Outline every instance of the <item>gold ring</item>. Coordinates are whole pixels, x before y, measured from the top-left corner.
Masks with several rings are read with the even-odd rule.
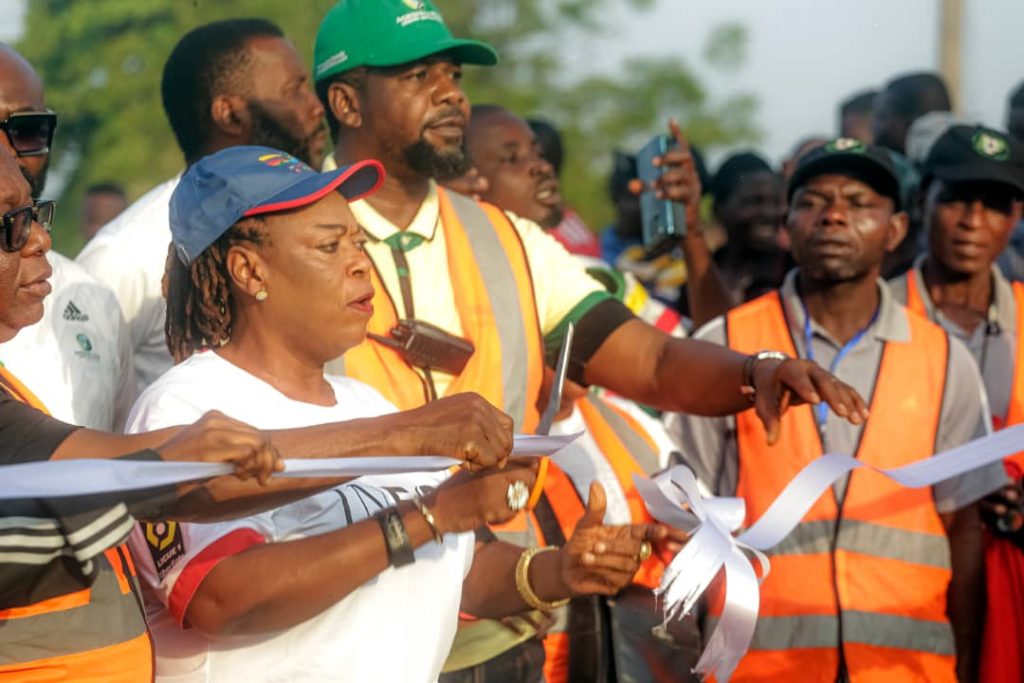
[[[648,541],[643,541],[640,546],[638,556],[639,562],[644,562],[650,558],[653,552],[652,546]]]
[[[529,499],[530,491],[524,482],[519,479],[509,484],[507,492],[507,504],[510,510],[517,512],[525,508]]]

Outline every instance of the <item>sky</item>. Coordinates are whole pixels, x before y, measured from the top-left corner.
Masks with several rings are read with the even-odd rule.
[[[774,160],[781,160],[799,138],[811,134],[837,134],[837,105],[849,94],[880,85],[896,74],[913,70],[938,69],[941,0],[660,0],[653,11],[626,10],[625,4],[608,16],[608,24],[617,28],[614,34],[579,40],[568,53],[569,67],[584,72],[616,70],[624,57],[639,55],[679,55],[694,67],[715,99],[739,92],[755,93],[760,103],[757,121],[764,133],[760,148]],[[967,119],[1004,128],[1006,95],[1024,78],[1024,43],[1019,34],[1024,22],[1024,0],[963,0],[962,89],[958,112]],[[738,21],[746,27],[749,41],[746,61],[736,72],[724,74],[711,69],[701,60],[706,36],[719,24]]]
[[[569,73],[618,72],[625,57],[643,55],[678,55],[693,66],[715,100],[740,92],[756,94],[760,104],[756,122],[765,134],[759,146],[773,161],[784,157],[799,138],[812,134],[835,135],[838,103],[851,93],[879,86],[897,73],[938,67],[941,0],[658,0],[655,9],[642,12],[628,8],[624,0],[612,0],[605,24],[615,29],[602,35],[580,37],[567,43],[562,55]],[[1019,36],[1024,23],[1024,0],[963,0],[962,89],[958,107],[963,117],[1003,128],[1007,93],[1024,78],[1024,41]],[[708,68],[701,57],[706,38],[717,25],[738,21],[747,28],[749,40],[746,60],[737,71],[725,73]],[[10,40],[18,36],[25,0],[0,0],[0,15],[11,18],[0,23],[0,40]]]

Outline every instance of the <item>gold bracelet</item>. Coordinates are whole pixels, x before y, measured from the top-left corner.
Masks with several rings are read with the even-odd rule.
[[[516,587],[523,600],[532,608],[539,611],[548,612],[568,604],[570,599],[566,598],[549,602],[543,600],[535,593],[530,584],[528,576],[529,567],[534,557],[542,552],[550,552],[560,550],[555,547],[547,547],[543,548],[525,548],[517,563],[515,570]]]
[[[443,536],[440,532],[433,516],[426,506],[421,497],[415,495],[411,500],[426,522],[436,543],[440,545],[444,544]]]

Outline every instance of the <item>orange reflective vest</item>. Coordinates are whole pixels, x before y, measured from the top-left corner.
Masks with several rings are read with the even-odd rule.
[[[987,598],[984,634],[982,640],[980,680],[990,683],[1020,683],[1024,674],[1024,655],[1019,646],[1024,635],[1024,553],[1010,540],[987,534],[985,546],[985,573]],[[1006,415],[992,417],[997,429],[1024,422],[1024,283],[1014,282],[1012,286],[1016,309],[1016,352],[1010,398]],[[919,288],[915,270],[906,274],[907,292],[907,307],[923,315],[927,315],[927,308]],[[1024,474],[1024,451],[1003,460],[1009,475],[1017,482]]]
[[[21,683],[71,681],[86,683],[134,683],[153,680],[153,650],[137,591],[135,569],[125,544],[96,556],[97,574],[90,587],[28,605],[0,610],[0,680]],[[0,388],[16,399],[47,413],[46,408],[36,396],[5,368],[0,365]]]
[[[946,595],[951,576],[950,553],[946,534],[929,489],[905,489],[873,471],[853,471],[842,501],[832,490],[820,497],[790,536],[771,551],[771,572],[762,586],[760,614],[752,647],[737,669],[733,681],[780,680],[834,682],[842,664],[854,683],[905,681],[955,681],[954,638],[946,614]],[[885,344],[871,403],[871,411],[856,457],[877,467],[892,468],[933,455],[946,377],[949,339],[941,328],[914,314],[908,314],[911,342]],[[782,419],[781,437],[774,446],[767,446],[764,428],[752,410],[736,417],[739,459],[738,494],[746,501],[747,525],[757,519],[801,469],[824,452],[812,409],[806,405],[789,409]],[[729,348],[748,354],[774,348],[797,356],[778,291],[731,310],[725,318]]]
[[[1012,286],[1016,309],[1016,326],[1017,332],[1016,351],[1011,392],[1006,415],[993,416],[993,421],[997,429],[1024,422],[1024,283],[1014,282]],[[917,278],[914,270],[906,274],[907,308],[927,318],[927,309],[922,295],[918,288]],[[1024,472],[1024,450],[1004,460],[1008,470],[1015,479],[1019,479]]]
[[[438,188],[441,223],[446,242],[450,277],[464,335],[476,348],[463,372],[451,381],[445,393],[476,392],[513,417],[517,431],[531,433],[540,420],[536,404],[543,376],[543,343],[528,260],[520,236],[503,211],[493,206]],[[372,385],[402,411],[424,405],[430,398],[424,379],[395,351],[369,338],[343,355],[345,374]],[[374,312],[367,331],[386,337],[397,323],[397,309],[375,270],[370,274],[375,289]]]

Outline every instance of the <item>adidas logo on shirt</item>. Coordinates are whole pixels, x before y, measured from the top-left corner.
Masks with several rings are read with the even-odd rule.
[[[79,322],[85,322],[89,321],[89,316],[78,308],[73,302],[69,301],[69,302],[63,312],[63,317],[65,320]]]

